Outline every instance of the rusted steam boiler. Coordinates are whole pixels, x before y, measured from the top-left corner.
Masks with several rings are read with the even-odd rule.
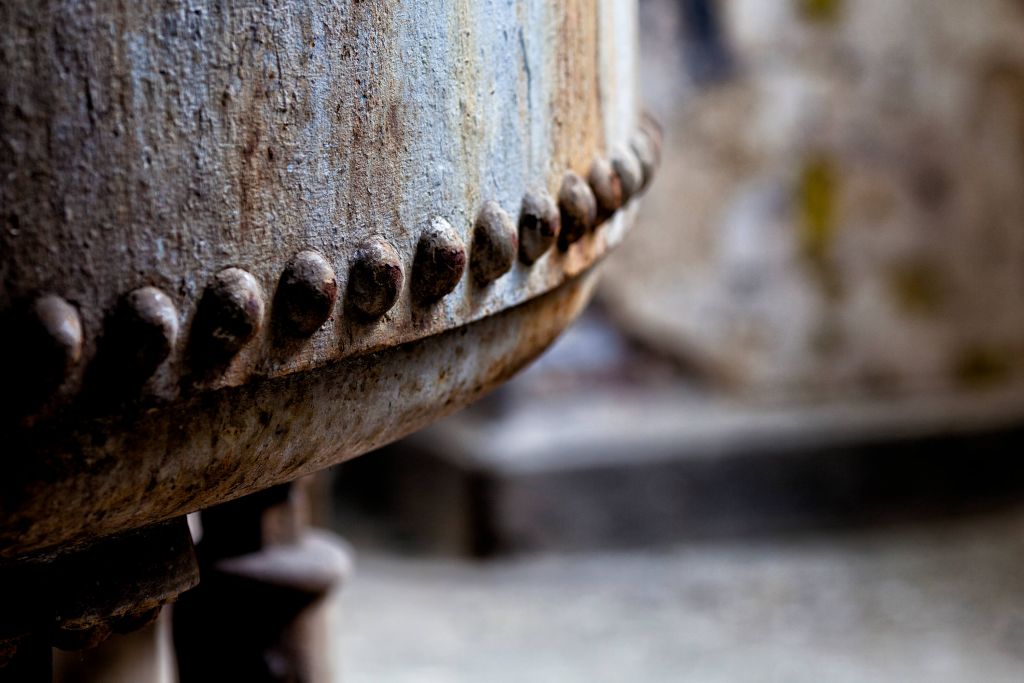
[[[0,504],[0,654],[7,676],[44,676],[52,644],[70,648],[95,645],[111,632],[132,630],[200,580],[184,516],[280,485],[385,444],[458,408],[504,380],[541,352],[589,300],[597,263],[622,240],[659,157],[660,133],[637,111],[635,5],[621,0],[498,3],[206,0],[122,3],[105,0],[0,0],[0,293],[2,386]],[[258,554],[270,535],[294,543],[296,534],[246,528],[235,534],[235,555]],[[255,505],[257,518],[278,502]]]

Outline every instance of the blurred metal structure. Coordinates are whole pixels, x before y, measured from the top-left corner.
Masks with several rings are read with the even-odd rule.
[[[328,683],[335,679],[329,614],[334,598],[351,572],[351,553],[328,532],[309,529],[311,479],[307,478],[294,483],[281,485],[215,507],[203,514],[203,537],[198,546],[202,579],[201,585],[183,595],[174,607],[174,641],[181,680],[302,681],[312,683]]]
[[[19,659],[19,644],[47,640],[64,606],[43,598],[45,583],[15,580],[26,565],[74,566],[96,546],[135,534],[144,538],[191,512],[289,481],[389,442],[469,402],[535,357],[570,322],[592,293],[595,265],[621,241],[634,215],[633,195],[647,185],[659,157],[660,132],[635,109],[635,3],[601,0],[452,3],[260,2],[252,0],[146,3],[1,0],[0,94],[0,313],[3,317],[0,516],[1,589],[26,603],[31,620],[5,610],[1,638],[7,658]],[[81,627],[97,639],[133,607],[119,604]],[[126,560],[127,582],[146,595],[145,567]],[[190,546],[180,560],[195,568]]]

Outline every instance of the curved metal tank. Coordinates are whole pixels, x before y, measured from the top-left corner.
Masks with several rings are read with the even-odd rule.
[[[594,266],[623,238],[635,211],[630,199],[648,181],[657,158],[658,133],[636,113],[634,3],[611,0],[429,3],[182,1],[136,3],[2,0],[0,117],[0,309],[4,317],[4,472],[0,486],[0,559],[66,547],[180,515],[301,476],[377,447],[466,404],[538,355],[591,296]]]

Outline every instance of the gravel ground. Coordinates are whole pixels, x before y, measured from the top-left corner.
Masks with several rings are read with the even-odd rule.
[[[850,681],[1024,681],[1024,508],[967,519],[803,538],[695,544],[657,552],[536,557],[478,563],[446,559],[413,558],[357,548],[357,570],[341,599],[339,656],[344,683],[550,682],[771,681],[830,683]]]

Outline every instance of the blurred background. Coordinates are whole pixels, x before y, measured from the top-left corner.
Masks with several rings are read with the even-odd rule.
[[[605,263],[600,293],[590,311],[533,367],[477,405],[405,441],[334,470],[331,523],[356,548],[356,571],[341,595],[339,656],[345,681],[905,681],[1024,680],[1024,248],[1024,3],[1012,0],[642,0],[639,81],[648,107],[665,128],[664,161],[628,242]]]

